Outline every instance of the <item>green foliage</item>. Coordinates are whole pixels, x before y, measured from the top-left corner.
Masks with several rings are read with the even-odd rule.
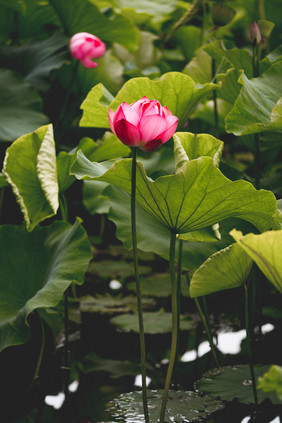
[[[226,401],[231,401],[235,399],[242,403],[254,403],[253,391],[250,376],[250,369],[248,365],[241,365],[234,367],[223,367],[219,370],[211,371],[206,373],[203,378],[196,382],[196,386],[198,390],[211,396]],[[273,404],[278,404],[277,397],[273,394],[264,393],[258,390],[258,402],[262,403],[266,398],[270,398]],[[269,366],[257,365],[259,366],[254,366],[254,371],[256,380],[265,373]]]
[[[272,231],[268,231],[260,235],[248,234],[243,237],[240,231],[233,230],[230,234],[237,241],[239,246],[253,259],[265,275],[281,294],[282,292],[282,265],[279,253],[282,247],[282,230]]]
[[[275,391],[277,395],[280,400],[282,399],[282,367],[277,365],[272,365],[269,369],[263,376],[259,378],[259,381],[258,388],[263,390],[263,392],[271,392]]]
[[[158,178],[154,181],[147,177],[144,167],[139,161],[137,167],[137,186],[136,201],[162,224],[170,230],[174,230],[178,233],[184,233],[200,229],[231,217],[236,217],[244,219],[253,224],[261,231],[277,226],[276,200],[272,193],[265,191],[256,191],[251,184],[244,181],[231,182],[214,166],[213,161],[210,157],[201,157],[201,158],[187,162],[179,173]],[[127,159],[121,160],[115,163],[109,168],[109,163],[105,164],[92,163],[79,151],[71,170],[79,180],[83,178],[106,182],[118,187],[129,193],[131,188],[131,160]]]
[[[253,263],[252,259],[236,244],[234,244],[222,250],[221,250],[214,254],[193,273],[190,285],[190,293],[191,297],[196,297],[210,294],[211,293],[242,286],[246,282]]]
[[[179,123],[178,127],[181,128],[193,111],[198,103],[210,93],[215,86],[215,84],[207,83],[202,86],[196,86],[192,78],[177,72],[172,72],[163,75],[159,80],[151,80],[145,77],[135,78],[131,79],[125,83],[113,101],[109,104],[109,108],[115,111],[120,103],[125,102],[130,104],[145,96],[151,99],[156,99],[164,106],[168,107],[171,112],[179,118]],[[80,126],[109,127],[108,116],[108,109],[105,104],[103,97],[103,91],[101,86],[93,88],[82,105],[84,113],[81,121]]]
[[[261,76],[250,80],[243,73],[239,79],[239,83],[243,86],[233,108],[226,118],[226,131],[234,133],[236,135],[242,135],[269,130],[268,131],[282,132],[281,119],[281,101],[282,91],[280,87],[282,86],[282,61],[274,64]]]
[[[59,206],[55,148],[52,125],[48,125],[40,128],[30,134],[24,135],[18,139],[7,149],[4,162],[3,173],[11,186],[24,216],[26,226],[29,231],[33,230],[38,223],[53,215],[57,212]]]
[[[176,391],[171,391],[169,395],[166,415],[166,419],[173,419],[177,423],[183,422],[183,417],[189,421],[197,420],[207,416],[224,407],[221,401],[211,399],[207,396],[203,397],[194,392]],[[125,420],[133,417],[135,423],[141,423],[145,420],[142,414],[142,397],[141,392],[136,391],[123,394],[116,398],[107,405],[107,409],[113,416],[113,417]],[[160,403],[162,396],[162,390],[147,391],[148,393],[150,416],[153,421],[157,421],[159,417]]]
[[[81,226],[79,220],[73,226],[65,222],[55,222],[51,225],[39,228],[30,233],[25,230],[22,226],[2,225],[0,229],[1,234],[0,241],[2,275],[0,279],[1,292],[0,333],[0,350],[9,346],[22,344],[27,342],[30,336],[30,329],[28,323],[28,315],[37,309],[57,306],[64,292],[72,282],[82,284],[86,267],[91,257],[90,249],[85,230]]]
[[[42,101],[35,89],[18,74],[12,71],[5,69],[0,69],[0,76],[0,140],[9,142],[14,140],[23,134],[32,131],[48,122],[48,118],[41,112],[42,108]]]

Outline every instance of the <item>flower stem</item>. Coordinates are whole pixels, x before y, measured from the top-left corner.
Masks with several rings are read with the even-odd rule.
[[[260,157],[259,134],[259,133],[255,133],[254,136],[255,162],[255,185],[256,189],[260,189],[260,166],[261,162]],[[260,50],[260,45],[257,45],[253,47],[253,77],[255,78],[259,76],[259,63],[261,51]]]
[[[215,132],[215,136],[218,140],[219,136],[219,121],[218,117],[217,100],[217,95],[216,90],[213,90],[213,96],[214,112],[214,116]],[[214,58],[212,58],[212,74],[213,82],[216,83],[216,63]]]
[[[220,367],[219,362],[217,357],[215,345],[214,345],[210,329],[208,321],[208,316],[205,309],[205,314],[203,311],[200,305],[198,298],[196,296],[195,301],[195,303],[201,318],[203,324],[205,328],[210,346],[215,363],[218,369]]]
[[[141,290],[139,277],[138,262],[137,248],[136,227],[136,205],[135,201],[136,193],[136,166],[137,148],[132,146],[132,162],[131,185],[131,220],[132,238],[133,256],[135,273],[135,277],[137,298],[139,329],[140,343],[141,367],[142,385],[143,405],[145,421],[146,423],[150,422],[149,418],[147,398],[146,379],[146,358],[145,341],[143,319],[141,296]]]
[[[258,405],[258,403],[256,385],[254,370],[253,363],[252,342],[250,332],[249,310],[248,289],[247,284],[244,284],[245,304],[245,322],[247,337],[248,352],[249,358],[249,363],[252,382],[252,386],[255,404]]]
[[[168,369],[167,372],[162,402],[160,416],[160,423],[164,423],[165,414],[168,396],[170,384],[172,376],[176,355],[177,350],[178,328],[178,311],[177,288],[177,284],[175,270],[175,251],[176,237],[176,233],[172,231],[170,241],[170,251],[169,262],[171,281],[171,286],[172,292],[171,296],[172,308],[172,335],[170,356]]]

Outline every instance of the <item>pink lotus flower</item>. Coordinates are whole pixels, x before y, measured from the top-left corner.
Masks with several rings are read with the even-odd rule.
[[[150,100],[144,96],[143,98],[129,105],[124,102],[118,106],[118,107],[115,113],[110,108],[108,115],[111,129],[116,136],[126,145],[133,147],[138,147],[144,151],[152,151],[156,149],[162,144],[166,142],[171,138],[175,131],[178,123],[178,118],[171,113],[167,107],[162,107],[157,100]]]
[[[97,37],[89,33],[81,32],[76,34],[71,38],[70,43],[70,50],[73,57],[78,60],[82,63],[84,67],[89,68],[93,68],[99,65],[97,63],[92,61],[91,59],[102,57],[105,54],[106,48],[105,44]]]

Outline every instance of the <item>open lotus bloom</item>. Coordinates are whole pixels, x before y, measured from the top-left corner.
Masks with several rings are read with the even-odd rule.
[[[167,107],[162,107],[157,100],[150,100],[144,96],[143,98],[129,105],[124,102],[118,106],[116,113],[109,109],[109,121],[111,129],[121,142],[131,147],[138,147],[144,151],[152,151],[156,149],[162,144],[166,142],[171,138],[175,131],[178,123],[178,118],[171,113]]]
[[[89,33],[81,32],[76,34],[71,38],[70,43],[70,50],[73,57],[78,60],[82,63],[84,67],[89,68],[95,68],[99,64],[91,60],[97,58],[101,57],[105,54],[106,48],[105,44],[97,37]]]

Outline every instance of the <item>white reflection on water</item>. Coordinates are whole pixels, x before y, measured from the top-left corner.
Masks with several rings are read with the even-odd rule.
[[[217,348],[224,354],[237,354],[240,352],[242,340],[246,338],[246,329],[241,330],[236,332],[222,332],[218,334],[218,339]],[[197,358],[197,354],[196,350],[192,350],[184,353],[184,354],[181,358],[181,362],[188,362],[193,361]],[[210,351],[210,347],[208,341],[204,341],[199,345],[198,350],[198,357],[202,357],[205,354]],[[274,328],[273,324],[267,323],[261,327],[262,335],[272,331]]]
[[[47,395],[45,398],[45,403],[50,406],[51,406],[56,409],[60,409],[62,406],[64,402],[65,398],[65,394],[61,392],[56,395]],[[79,383],[79,381],[75,380],[69,386],[69,390],[70,392],[74,392],[78,389]]]
[[[280,417],[278,416],[273,420],[268,423],[281,423]]]
[[[245,416],[241,422],[242,423],[248,423],[251,417],[252,416],[246,416],[246,418]]]
[[[135,379],[134,386],[142,387],[142,377],[140,373],[139,375],[137,375]],[[148,386],[152,380],[152,379],[146,376],[146,384],[147,388]]]

